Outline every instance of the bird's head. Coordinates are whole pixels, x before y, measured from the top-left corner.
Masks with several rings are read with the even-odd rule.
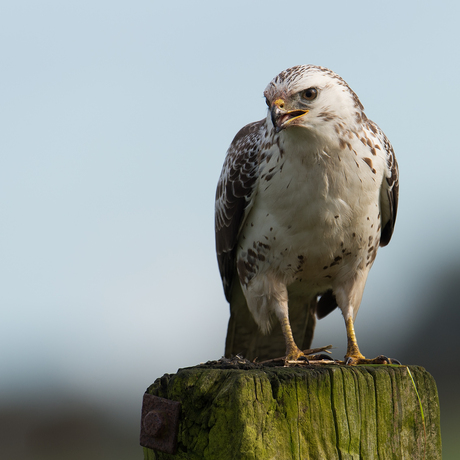
[[[269,111],[268,116],[272,123],[276,133],[291,127],[299,127],[317,131],[325,129],[332,121],[336,123],[349,124],[359,122],[365,117],[363,107],[358,98],[343,79],[333,72],[327,69],[317,66],[308,65],[293,67],[282,72],[271,81],[265,90],[264,94]]]

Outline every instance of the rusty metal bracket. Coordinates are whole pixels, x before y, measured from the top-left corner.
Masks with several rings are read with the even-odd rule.
[[[180,407],[181,403],[145,393],[143,397],[142,413],[141,424],[140,441],[141,446],[171,454],[177,453],[177,441],[179,426]]]

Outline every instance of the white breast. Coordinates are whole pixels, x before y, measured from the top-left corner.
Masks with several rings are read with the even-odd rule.
[[[238,254],[245,254],[249,251],[255,252],[259,262],[259,273],[270,273],[287,284],[298,281],[317,286],[319,290],[330,285],[338,277],[343,277],[373,260],[378,243],[380,228],[379,192],[383,174],[374,173],[363,159],[348,148],[335,148],[327,151],[311,143],[300,143],[297,138],[295,143],[272,147],[268,162],[262,164],[257,194],[252,208],[241,231],[238,250]],[[382,160],[375,157],[376,163]]]

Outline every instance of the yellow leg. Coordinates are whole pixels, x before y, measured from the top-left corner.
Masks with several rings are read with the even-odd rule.
[[[346,358],[354,361],[355,360],[359,361],[360,360],[364,360],[365,358],[361,353],[359,349],[355,333],[354,326],[352,317],[346,320],[347,340],[347,349]]]
[[[300,349],[297,346],[294,340],[291,327],[289,321],[288,317],[285,317],[280,321],[282,330],[286,343],[286,360],[291,361],[297,360],[304,355]]]

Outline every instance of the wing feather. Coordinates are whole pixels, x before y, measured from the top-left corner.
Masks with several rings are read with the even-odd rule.
[[[229,147],[217,187],[215,206],[215,226],[217,259],[225,293],[227,300],[230,301],[231,290],[235,268],[235,258],[236,246],[240,230],[251,207],[259,175],[259,154],[265,119],[247,125],[238,132]]]
[[[381,233],[380,246],[386,246],[390,241],[394,230],[397,212],[399,195],[399,172],[398,165],[392,145],[383,133],[384,146],[387,157],[387,163],[386,180],[383,182],[381,192],[381,210],[382,228]]]
[[[386,246],[390,241],[393,234],[397,213],[399,194],[399,172],[398,165],[392,145],[386,136],[376,123],[367,118],[367,128],[375,137],[385,153],[386,157],[386,166],[385,177],[381,186],[380,193],[381,225],[381,230],[380,247]]]

